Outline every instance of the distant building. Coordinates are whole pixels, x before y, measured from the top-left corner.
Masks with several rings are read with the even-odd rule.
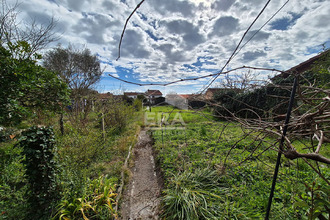
[[[205,102],[203,101],[199,95],[191,94],[167,94],[165,98],[166,103],[167,103],[180,109],[184,109],[185,110],[195,108],[199,108],[205,106]]]
[[[137,97],[140,93],[132,92],[124,92],[124,96],[126,96],[130,98],[136,99]]]
[[[102,101],[106,101],[113,97],[113,94],[109,92],[107,93],[99,93],[99,97]]]
[[[204,99],[209,100],[213,100],[214,98],[214,96],[216,93],[224,90],[224,88],[211,88],[207,89],[207,90],[204,95]]]
[[[180,109],[184,109],[187,110],[188,108],[188,99],[182,96],[183,95],[175,94],[167,94],[165,97],[165,102]]]
[[[147,90],[147,92],[145,94],[146,96],[152,98],[152,99],[155,98],[162,97],[162,93],[158,90]]]
[[[147,92],[145,92],[145,95],[148,100],[148,102],[149,100],[151,104],[155,104],[156,100],[162,97],[162,93],[158,90],[147,90]]]

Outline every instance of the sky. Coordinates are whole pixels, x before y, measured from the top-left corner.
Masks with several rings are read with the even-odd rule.
[[[47,50],[59,44],[66,48],[70,43],[76,48],[89,48],[93,54],[97,54],[104,72],[101,80],[95,88],[100,92],[111,92],[117,94],[124,92],[144,92],[148,89],[158,89],[164,94],[175,92],[182,94],[198,93],[202,91],[209,82],[210,78],[191,81],[185,81],[169,86],[139,86],[125,83],[108,76],[110,74],[121,79],[137,83],[165,83],[181,79],[203,76],[219,72],[231,55],[244,33],[268,0],[146,0],[132,17],[127,26],[122,43],[120,60],[116,61],[120,38],[126,19],[141,0],[18,0],[20,12],[19,19],[26,21],[33,19],[38,23],[44,25],[53,17],[57,20],[57,25],[54,31],[62,38],[48,46]],[[318,54],[324,47],[329,48],[330,44],[330,0],[302,0],[296,1],[290,0],[283,9],[270,20],[238,53],[224,70],[228,70],[243,66],[251,66],[286,70]],[[242,45],[262,27],[287,0],[272,0],[265,10],[247,34]],[[258,78],[264,79],[275,74],[274,72],[264,71],[256,73]],[[221,84],[224,76],[220,75],[210,87],[215,87]],[[231,73],[238,75],[242,74],[248,70],[242,70]],[[15,4],[16,0],[7,0],[8,5]]]

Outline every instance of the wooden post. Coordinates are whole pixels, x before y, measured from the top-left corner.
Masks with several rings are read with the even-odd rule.
[[[101,119],[102,123],[102,136],[105,143],[106,136],[105,135],[105,124],[104,117],[104,113],[101,113],[102,121]]]

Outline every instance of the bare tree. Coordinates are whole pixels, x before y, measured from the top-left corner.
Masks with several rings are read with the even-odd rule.
[[[30,47],[24,53],[20,53],[19,57],[15,57],[22,59],[29,58],[38,51],[45,48],[48,44],[55,41],[60,38],[53,31],[56,25],[56,21],[52,17],[47,23],[43,24],[39,24],[33,19],[29,22],[18,21],[17,16],[19,13],[18,9],[19,5],[18,2],[12,6],[7,4],[6,0],[1,0],[0,19],[0,41],[2,45],[7,46],[14,43]],[[22,42],[26,42],[28,44],[22,44]]]
[[[254,73],[251,68],[246,71],[244,71],[239,74],[232,74],[228,73],[224,75],[223,79],[219,83],[215,84],[217,88],[218,87],[221,88],[230,89],[242,92],[249,91],[259,87],[265,84],[265,80],[260,80],[258,74],[254,74]]]

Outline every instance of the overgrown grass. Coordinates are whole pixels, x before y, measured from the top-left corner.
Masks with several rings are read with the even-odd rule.
[[[59,139],[59,155],[62,157],[58,159],[63,163],[63,176],[61,176],[63,193],[59,212],[67,212],[69,203],[77,207],[74,209],[68,209],[75,212],[67,215],[72,219],[79,219],[84,214],[80,211],[75,210],[82,206],[86,209],[85,216],[93,217],[93,219],[114,219],[117,214],[114,211],[116,195],[112,194],[113,199],[111,203],[111,209],[102,209],[102,214],[95,210],[98,209],[91,205],[91,201],[95,196],[89,194],[94,192],[89,190],[88,186],[92,180],[100,176],[104,176],[104,181],[108,183],[108,188],[111,181],[112,188],[119,183],[122,167],[128,152],[129,146],[134,145],[136,141],[136,136],[139,131],[142,118],[141,112],[137,112],[131,115],[124,128],[117,130],[111,127],[106,132],[106,138],[104,142],[102,131],[99,126],[98,116],[94,115],[95,119],[91,118],[87,128],[80,130],[75,129],[68,120],[65,126],[66,134]],[[112,190],[115,192],[116,188]]]
[[[185,130],[166,130],[166,126],[159,130],[152,131],[158,153],[158,159],[165,177],[164,203],[164,212],[168,219],[264,219],[277,153],[270,148],[270,142],[277,141],[268,137],[262,142],[255,142],[256,135],[262,138],[262,133],[243,130],[251,134],[245,136],[241,127],[234,123],[221,122],[210,120],[187,111],[181,111],[185,116],[186,121]],[[306,185],[311,185],[314,181],[328,189],[330,187],[301,159],[292,161],[283,157],[272,206],[271,219],[302,219],[307,218],[309,208],[299,205],[300,197],[311,194],[310,190],[306,195]],[[190,179],[202,169],[208,169],[217,174],[226,190],[216,190],[218,186],[213,186],[213,189],[209,189],[206,184],[201,184],[199,189],[191,187]],[[213,193],[218,196],[217,200],[207,199],[203,200],[199,197],[198,190]],[[329,166],[320,164],[319,169],[325,177],[329,179]],[[303,140],[292,143],[299,149],[306,148],[307,141]],[[172,107],[158,107],[153,109],[154,112],[170,111]],[[195,208],[201,206],[208,210],[213,215],[203,216],[203,211]],[[309,204],[312,199],[305,197],[305,201]],[[318,208],[324,211],[324,202]],[[201,201],[205,201],[204,206],[198,205]],[[323,200],[329,201],[329,198],[322,196]],[[325,155],[330,151],[325,149]],[[180,112],[176,108],[173,112]],[[217,211],[212,210],[215,205]]]
[[[185,171],[176,175],[174,173],[170,180],[168,187],[165,191],[164,204],[165,207],[164,216],[167,219],[215,219],[219,216],[221,216],[221,211],[217,206],[218,203],[222,203],[225,199],[227,188],[216,173],[215,170],[205,169],[197,169],[193,171]]]
[[[55,115],[49,112],[38,112],[38,120],[27,121],[13,130],[7,129],[5,134],[1,134],[0,153],[0,219],[30,219],[26,214],[30,211],[27,202],[29,192],[26,183],[25,169],[22,163],[23,158],[20,147],[14,147],[17,142],[16,137],[8,135],[15,133],[19,134],[19,129],[24,129],[32,125],[52,125],[56,135],[56,144],[58,153],[55,159],[59,165],[56,179],[57,189],[61,199],[52,207],[58,207],[49,213],[48,220],[52,215],[54,219],[81,219],[85,217],[89,219],[115,219],[117,215],[115,210],[117,185],[120,181],[121,170],[130,146],[135,144],[137,135],[142,124],[142,112],[135,112],[132,107],[121,103],[117,105],[101,105],[105,118],[105,140],[104,138],[101,124],[102,120],[100,112],[93,112],[80,114],[68,113],[64,114],[64,135],[61,135],[59,124],[59,115]],[[111,114],[116,114],[116,120],[106,118],[115,116]],[[111,108],[108,112],[106,108]]]

